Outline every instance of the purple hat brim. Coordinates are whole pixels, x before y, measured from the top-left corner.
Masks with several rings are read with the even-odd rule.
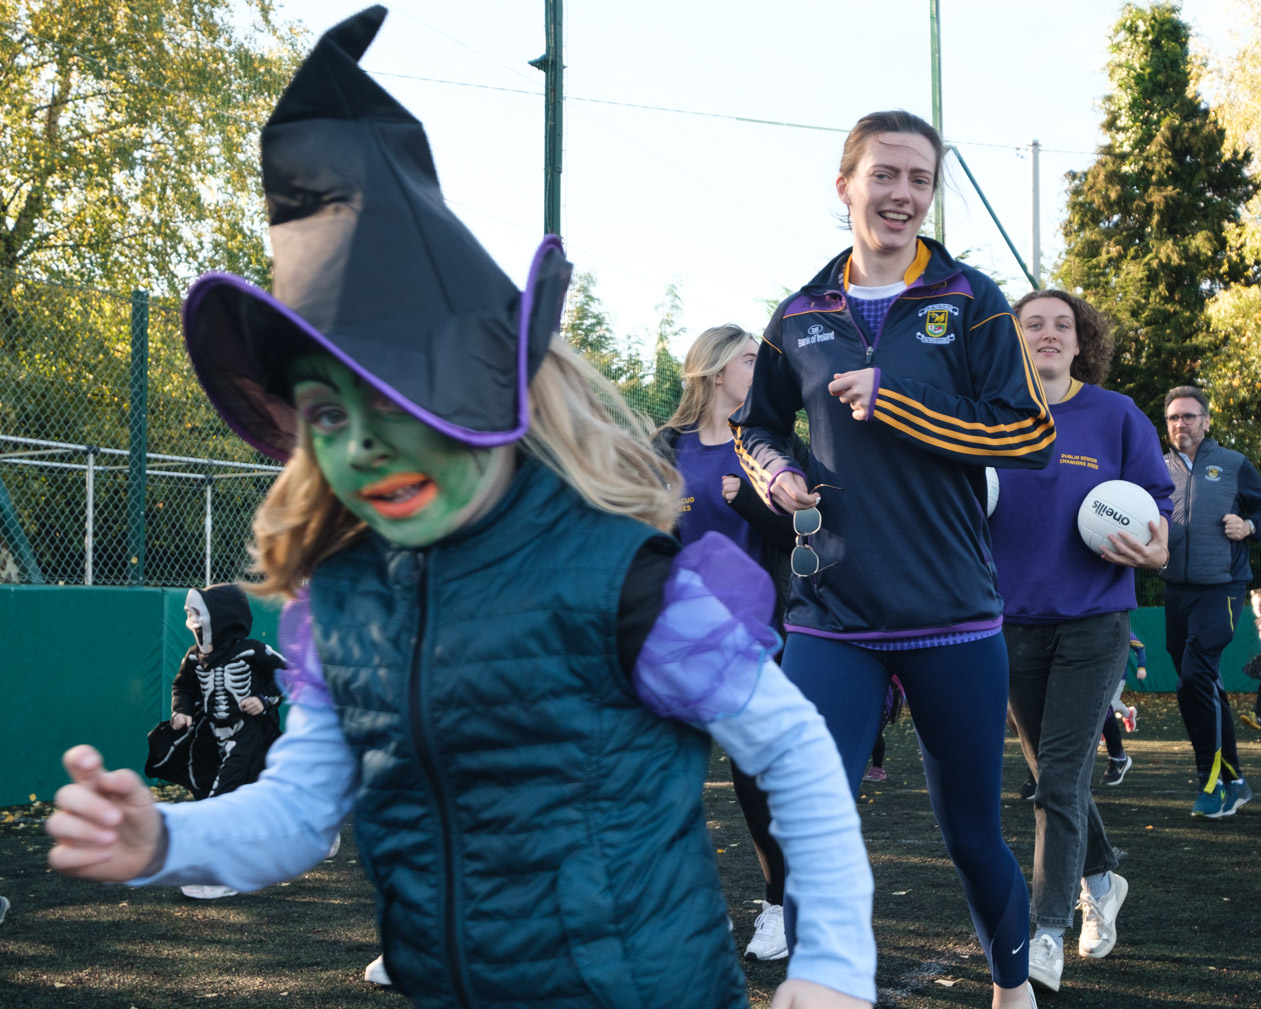
[[[212,405],[236,434],[263,453],[282,462],[288,460],[296,444],[299,420],[289,399],[275,391],[275,372],[280,360],[303,352],[303,346],[327,352],[373,388],[419,420],[459,442],[480,449],[518,441],[528,431],[531,327],[535,310],[535,290],[545,259],[552,253],[564,255],[560,239],[549,234],[534,253],[518,319],[516,423],[508,430],[482,431],[455,424],[417,404],[384,379],[366,369],[336,343],[271,294],[239,276],[221,272],[209,272],[198,279],[188,293],[183,310],[185,343],[195,372]],[[558,320],[537,320],[549,333],[534,332],[536,344],[550,339]],[[217,317],[229,312],[232,322]]]

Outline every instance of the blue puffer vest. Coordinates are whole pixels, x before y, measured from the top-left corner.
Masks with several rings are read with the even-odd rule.
[[[315,640],[344,734],[363,771],[355,808],[356,838],[375,887],[387,970],[416,1006],[446,1009],[660,1009],[722,1009],[747,1005],[701,803],[710,743],[707,735],[653,715],[637,699],[618,663],[616,621],[623,582],[636,551],[658,533],[646,525],[591,509],[547,468],[527,461],[502,502],[486,518],[419,554],[372,537],[321,563],[310,585]]]
[[[1223,534],[1222,517],[1230,513],[1249,517],[1240,500],[1240,471],[1246,457],[1223,447],[1212,438],[1203,438],[1190,471],[1179,452],[1169,451],[1164,457],[1175,487],[1169,535],[1169,565],[1159,573],[1162,579],[1173,584],[1216,585],[1250,581],[1252,576],[1248,555],[1248,540],[1232,541]]]

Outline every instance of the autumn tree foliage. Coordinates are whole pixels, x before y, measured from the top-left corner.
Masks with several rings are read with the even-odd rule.
[[[269,279],[258,158],[258,133],[299,60],[302,34],[273,20],[271,0],[0,0],[0,269],[123,291],[135,288],[175,295],[203,269],[226,268],[265,283]]]

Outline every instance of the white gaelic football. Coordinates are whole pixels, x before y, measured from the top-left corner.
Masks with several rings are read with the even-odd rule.
[[[1147,544],[1152,537],[1148,522],[1159,520],[1159,511],[1155,501],[1145,489],[1131,482],[1122,480],[1111,480],[1100,483],[1087,494],[1078,511],[1077,522],[1080,534],[1087,547],[1095,554],[1099,554],[1101,548],[1108,545],[1108,534],[1122,532],[1130,533],[1141,544]]]
[[[990,467],[986,467],[985,472],[987,483],[987,498],[986,513],[987,517],[992,517],[994,513],[999,497],[1000,487],[998,474],[994,468]]]

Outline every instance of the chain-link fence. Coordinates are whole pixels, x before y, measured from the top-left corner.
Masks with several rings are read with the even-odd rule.
[[[217,416],[196,382],[183,349],[177,302],[41,282],[0,272],[0,581],[59,584],[184,586],[241,578],[245,569],[252,514],[279,469],[242,442]]]
[[[252,516],[279,468],[245,444],[218,417],[195,378],[184,351],[177,301],[42,282],[0,271],[0,582],[61,584],[186,586],[241,578],[245,572]],[[651,365],[637,354],[601,356],[580,348],[637,409],[659,424],[672,413],[679,397],[678,362],[661,351]]]

